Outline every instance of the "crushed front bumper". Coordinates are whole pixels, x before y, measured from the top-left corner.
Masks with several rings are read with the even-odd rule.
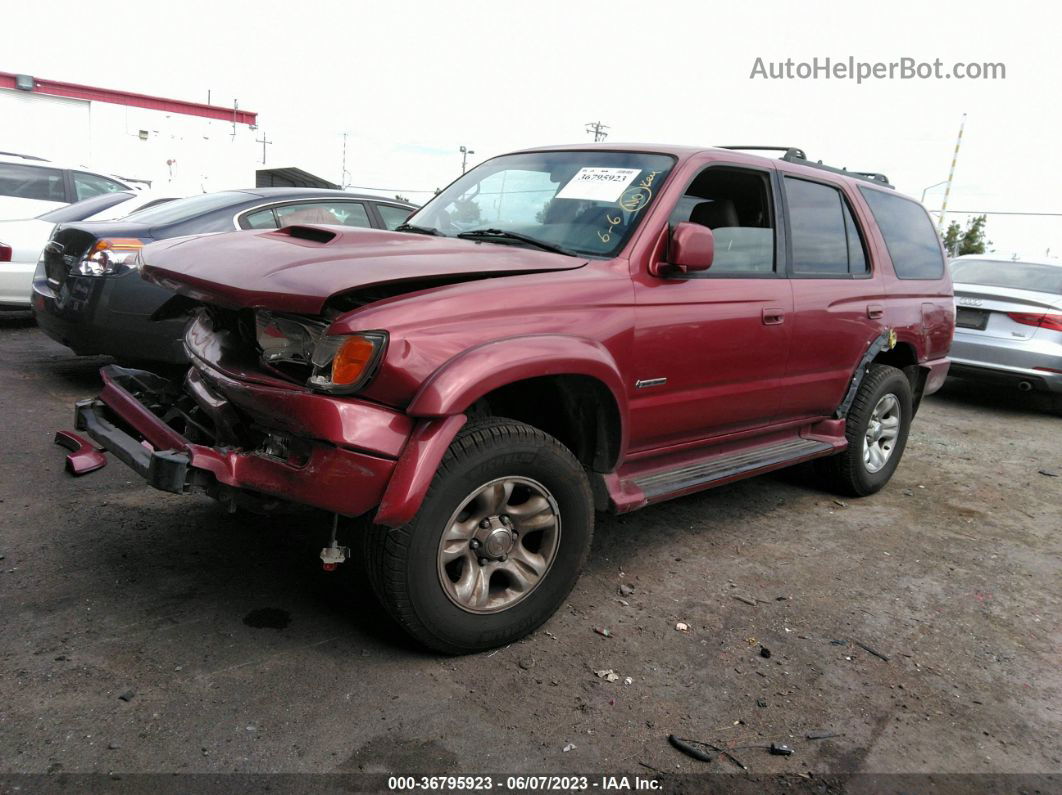
[[[217,496],[222,487],[307,505],[352,517],[366,513],[379,503],[397,461],[397,452],[348,449],[341,440],[301,439],[299,457],[285,459],[260,449],[250,450],[232,446],[210,446],[191,442],[163,419],[180,395],[186,394],[182,388],[151,373],[111,365],[101,369],[104,386],[98,397],[76,403],[76,427],[147,480],[154,488],[180,494],[199,488]],[[345,401],[342,410],[349,427],[370,426],[386,422],[392,412],[374,405]],[[223,396],[214,394],[211,409],[218,414],[236,411]],[[276,400],[276,389],[261,388],[266,397]],[[200,384],[199,394],[191,393],[201,403],[205,398]]]

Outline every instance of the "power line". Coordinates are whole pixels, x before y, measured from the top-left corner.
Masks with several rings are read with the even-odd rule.
[[[427,193],[434,194],[435,190],[402,189],[366,186],[347,185],[343,187],[347,189],[351,188],[361,190],[367,190],[391,193]]]
[[[948,210],[947,213],[962,214],[985,215],[1031,216],[1038,217],[1062,217],[1062,212],[1030,212],[981,210],[977,211]],[[941,213],[941,210],[928,210],[932,213]]]

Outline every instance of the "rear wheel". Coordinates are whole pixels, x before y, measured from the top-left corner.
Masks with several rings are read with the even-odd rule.
[[[816,462],[817,469],[829,487],[849,496],[865,496],[877,492],[888,482],[898,465],[906,444],[911,420],[913,403],[910,383],[902,371],[887,365],[872,364],[862,382],[846,418],[847,450]]]
[[[417,515],[409,524],[397,529],[374,527],[365,536],[365,552],[374,590],[391,615],[415,638],[431,648],[448,653],[469,653],[509,643],[533,631],[556,611],[573,587],[589,551],[593,526],[593,505],[588,480],[579,462],[559,441],[532,427],[512,420],[490,419],[466,425],[448,450]]]

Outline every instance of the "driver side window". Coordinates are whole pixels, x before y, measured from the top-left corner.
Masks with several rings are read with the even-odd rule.
[[[688,278],[707,278],[721,276],[737,277],[773,273],[775,269],[775,240],[770,182],[766,173],[713,165],[707,168],[696,177],[676,204],[668,222],[672,228],[683,221],[699,224],[712,228],[715,239],[714,262],[709,270],[689,274]]]

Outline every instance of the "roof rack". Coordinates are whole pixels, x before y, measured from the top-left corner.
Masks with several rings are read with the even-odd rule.
[[[784,152],[780,159],[792,163],[861,179],[886,187],[892,188],[894,187],[884,174],[876,172],[849,171],[845,168],[838,168],[823,164],[822,160],[815,162],[810,161],[803,150],[796,147],[774,146],[722,146],[718,148],[733,150],[776,151]]]

